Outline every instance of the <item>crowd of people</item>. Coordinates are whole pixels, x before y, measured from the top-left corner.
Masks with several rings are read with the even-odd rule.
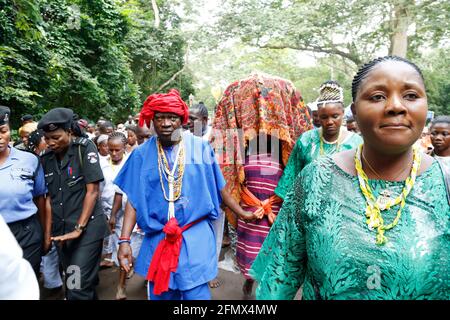
[[[100,268],[120,268],[116,299],[127,299],[126,282],[136,272],[145,278],[148,300],[211,300],[211,289],[219,287],[218,264],[222,247],[230,244],[236,267],[243,275],[243,299],[251,298],[256,281],[256,299],[293,299],[301,287],[303,299],[450,299],[450,116],[441,114],[427,123],[427,98],[423,75],[415,64],[403,58],[388,56],[370,61],[359,69],[352,82],[352,105],[345,109],[343,88],[338,82],[329,80],[323,83],[314,102],[305,104],[299,90],[288,80],[259,73],[232,83],[226,88],[211,117],[204,102],[188,106],[176,90],[149,95],[139,113],[116,125],[104,118],[93,124],[66,108],[51,109],[37,123],[31,115],[22,115],[18,141],[11,141],[10,108],[0,105],[0,239],[0,299],[39,299],[37,280],[42,276],[44,288],[63,290],[67,300],[96,300]]]

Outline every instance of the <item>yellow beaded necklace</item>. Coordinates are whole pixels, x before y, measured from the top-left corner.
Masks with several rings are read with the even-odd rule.
[[[384,235],[386,230],[390,230],[397,225],[401,216],[401,213],[406,203],[406,198],[414,186],[418,171],[420,167],[422,157],[417,147],[413,147],[413,163],[409,177],[406,179],[405,184],[401,193],[398,197],[392,200],[382,201],[383,197],[375,198],[368,181],[368,178],[363,169],[361,159],[363,144],[361,144],[356,151],[354,159],[358,178],[361,191],[366,199],[366,205],[367,203],[365,214],[367,218],[366,222],[370,230],[377,228],[376,244],[381,245],[385,244],[387,240],[386,236]],[[395,218],[391,224],[385,225],[383,218],[382,219],[381,211],[388,209],[400,203],[400,207]]]

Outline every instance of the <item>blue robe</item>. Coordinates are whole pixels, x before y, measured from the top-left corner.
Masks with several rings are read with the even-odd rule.
[[[183,232],[183,238],[177,271],[171,274],[169,288],[175,290],[188,290],[211,280],[217,276],[217,262],[214,230],[210,221],[217,219],[219,215],[221,196],[220,192],[225,186],[225,181],[216,160],[214,152],[208,142],[185,132],[183,136],[183,142],[185,146],[185,169],[182,187],[181,196],[175,203],[175,216],[181,227],[202,217],[206,218]],[[164,238],[163,227],[167,223],[168,211],[168,204],[163,195],[158,168],[158,157],[156,141],[156,137],[152,137],[145,143],[134,150],[117,176],[114,182],[128,196],[128,200],[136,210],[137,225],[146,233],[135,266],[135,271],[145,277],[155,250],[160,241]],[[167,182],[163,179],[167,196],[169,190]]]

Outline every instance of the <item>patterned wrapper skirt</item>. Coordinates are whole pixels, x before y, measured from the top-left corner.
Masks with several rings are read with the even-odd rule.
[[[250,155],[246,160],[244,168],[246,180],[246,186],[250,192],[254,194],[259,200],[263,201],[269,198],[273,195],[278,182],[282,175],[282,168],[279,162],[271,158],[270,154],[261,154],[257,155]],[[238,265],[242,273],[246,279],[251,279],[248,273],[248,271],[259,252],[264,241],[270,229],[268,218],[265,215],[262,219],[247,223],[239,219],[237,227],[237,247],[236,256]],[[281,203],[272,205],[272,212],[277,215],[281,207]],[[247,211],[253,212],[257,210],[257,207],[250,207],[241,202],[241,206]]]

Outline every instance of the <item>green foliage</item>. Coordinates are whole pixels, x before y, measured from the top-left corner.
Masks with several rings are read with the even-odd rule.
[[[222,44],[225,40],[238,37],[244,44],[265,48],[288,48],[343,57],[346,63],[359,65],[380,54],[387,54],[390,48],[393,35],[397,30],[398,17],[393,13],[401,7],[402,17],[413,32],[408,29],[410,53],[417,54],[420,46],[441,44],[449,37],[450,5],[446,0],[429,0],[419,1],[397,0],[382,1],[362,0],[355,1],[341,0],[238,0],[230,0],[223,3],[218,20],[214,27],[205,31],[207,36],[201,35],[198,39],[213,48]]]
[[[138,110],[146,96],[152,93],[184,66],[184,52],[185,42],[177,27],[179,23],[177,16],[164,6],[163,1],[158,1],[165,26],[156,30],[152,25],[153,16],[151,4],[147,1],[88,0],[0,0],[0,103],[10,106],[13,111],[12,118],[13,126],[17,126],[19,117],[25,113],[33,113],[37,118],[53,107],[70,107],[81,117],[96,120],[101,116],[116,121],[124,121],[127,115]],[[193,90],[191,77],[183,72],[170,86],[178,87],[187,97]]]
[[[150,94],[154,93],[175,74],[184,67],[185,62],[184,59],[186,43],[179,25],[180,21],[179,18],[168,4],[161,4],[159,8],[162,19],[162,24],[159,28],[155,28],[153,18],[150,1],[128,1],[122,5],[122,12],[127,18],[133,31],[128,34],[125,43],[128,49],[135,82],[139,84],[142,92],[140,97],[142,101]],[[175,88],[179,90],[184,100],[187,100],[189,95],[195,91],[192,85],[192,76],[187,72],[183,72],[159,92],[167,92],[169,88]]]
[[[196,100],[203,100],[215,105],[210,88],[220,84],[223,90],[230,82],[245,76],[255,70],[266,72],[292,80],[307,102],[314,100],[317,96],[317,87],[324,81],[330,79],[337,80],[344,88],[345,105],[351,102],[351,81],[359,65],[375,57],[388,54],[396,27],[395,9],[402,8],[409,27],[408,32],[408,48],[407,57],[418,64],[423,69],[426,78],[430,109],[435,110],[438,114],[449,113],[449,98],[448,78],[449,68],[448,49],[442,49],[440,54],[434,53],[441,48],[448,48],[450,13],[450,2],[442,0],[409,1],[405,0],[374,1],[368,0],[349,1],[345,0],[238,0],[222,1],[218,14],[218,20],[212,27],[199,29],[195,39],[196,49],[202,57],[193,62],[190,67],[196,76],[197,92]],[[308,67],[302,66],[302,59],[308,53],[316,58]]]
[[[435,111],[435,116],[440,115],[450,115],[450,80],[449,76],[450,72],[450,49],[441,49],[428,54],[418,61],[418,64],[422,67],[424,75],[427,90],[429,109]]]
[[[246,77],[253,72],[262,72],[287,79],[292,81],[307,103],[314,101],[317,97],[320,84],[331,79],[338,81],[344,88],[345,105],[351,103],[351,81],[354,73],[354,69],[339,68],[339,62],[329,58],[319,59],[317,66],[306,66],[303,60],[309,56],[300,54],[296,51],[286,49],[282,50],[256,49],[237,44],[220,50],[197,52],[198,58],[192,61],[190,67],[194,71],[196,85],[197,83],[195,101],[204,101],[211,115],[216,103],[211,92],[211,88],[218,86],[223,90],[232,82]]]

